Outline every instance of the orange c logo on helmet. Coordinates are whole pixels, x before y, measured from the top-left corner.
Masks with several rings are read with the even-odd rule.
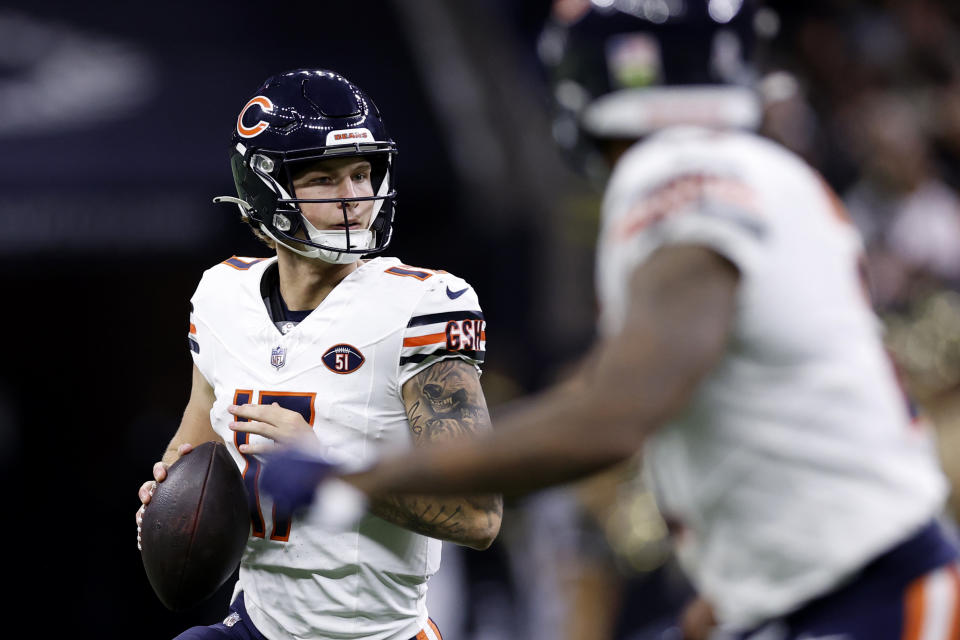
[[[272,112],[273,108],[273,104],[270,99],[264,96],[256,96],[249,101],[241,111],[237,121],[237,131],[240,136],[244,138],[251,138],[257,136],[268,127],[268,123],[262,120],[258,121],[253,127],[245,127],[243,123],[243,118],[248,109],[255,105],[259,105],[264,112]]]

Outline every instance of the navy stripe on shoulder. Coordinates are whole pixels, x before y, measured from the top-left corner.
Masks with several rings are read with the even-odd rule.
[[[430,314],[412,317],[407,326],[410,327],[420,326],[456,320],[473,319],[484,320],[483,312],[477,311],[460,310],[458,311]]]
[[[199,343],[192,338],[188,337],[188,341],[190,349],[194,352],[199,354],[200,350]]]
[[[400,266],[394,266],[385,270],[385,272],[393,275],[413,277],[422,281],[427,279],[435,274],[427,271],[411,268],[405,265]]]
[[[485,351],[461,350],[454,351],[441,349],[426,353],[420,353],[405,357],[401,357],[399,364],[402,366],[411,363],[417,364],[429,358],[437,358],[451,356],[461,356],[481,362],[485,359]]]
[[[250,269],[253,266],[258,263],[268,259],[269,258],[256,258],[252,259],[248,262],[237,256],[232,256],[220,263],[241,271]]]

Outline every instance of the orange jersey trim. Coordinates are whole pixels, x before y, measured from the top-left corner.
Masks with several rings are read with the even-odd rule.
[[[309,398],[310,402],[310,413],[308,423],[311,427],[314,425],[316,410],[315,406],[316,392],[296,392],[274,391],[260,391],[258,395],[258,404],[264,404],[264,396],[296,397]]]
[[[237,270],[244,271],[258,263],[268,259],[269,258],[255,258],[248,262],[237,256],[233,256],[220,263],[221,264],[229,266]]]
[[[901,640],[920,640],[923,629],[923,625],[925,610],[925,584],[927,576],[922,577],[914,581],[908,588],[905,599],[904,622],[904,632]]]
[[[265,539],[265,523],[260,505],[258,485],[260,466],[259,464],[254,471],[253,486],[253,497],[257,512],[257,520],[251,522],[251,536]],[[236,389],[234,395],[233,404],[241,404],[240,400],[242,396],[246,396],[247,402],[242,404],[250,403],[253,398],[253,390],[249,389]],[[244,460],[244,467],[242,471],[242,475],[245,481],[251,466],[249,457],[241,454]],[[249,437],[245,432],[235,431],[233,438],[235,447],[239,450],[241,437]],[[258,531],[256,527],[259,525],[264,527],[264,528]],[[238,420],[247,420],[240,417]]]
[[[405,265],[398,265],[387,268],[384,272],[393,275],[408,277],[412,277],[421,281],[425,280],[434,275],[434,273],[429,270],[412,267]]]
[[[403,344],[404,347],[409,347],[420,346],[444,342],[446,342],[446,333],[437,333],[428,335],[413,337],[404,339]]]
[[[953,614],[951,620],[949,640],[960,640],[960,601],[955,601]],[[950,575],[954,585],[958,600],[960,600],[960,569],[957,564],[953,564],[949,569]]]
[[[440,343],[445,343],[447,339],[446,333],[436,333],[427,335],[408,338],[404,338],[403,347],[410,347],[421,346]],[[480,336],[480,340],[485,341],[485,331],[483,331]]]

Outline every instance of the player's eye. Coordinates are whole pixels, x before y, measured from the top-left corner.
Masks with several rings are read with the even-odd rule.
[[[360,172],[354,175],[354,180],[359,182],[362,181],[366,180],[368,176],[366,172]]]

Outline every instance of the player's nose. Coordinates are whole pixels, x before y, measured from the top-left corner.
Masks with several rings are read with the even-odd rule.
[[[356,186],[353,180],[348,178],[340,181],[338,197],[345,198],[350,198],[357,197],[358,194]],[[351,202],[347,204],[354,206],[357,205],[357,202]]]

